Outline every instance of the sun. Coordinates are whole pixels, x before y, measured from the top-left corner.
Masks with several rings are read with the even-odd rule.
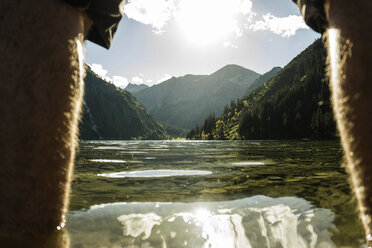
[[[239,35],[240,30],[238,26],[238,22],[236,19],[236,14],[241,12],[240,5],[241,1],[237,0],[231,0],[227,1],[219,0],[185,0],[181,1],[175,14],[176,19],[182,31],[190,42],[200,45],[208,45],[219,41],[223,41],[227,37],[233,35]]]

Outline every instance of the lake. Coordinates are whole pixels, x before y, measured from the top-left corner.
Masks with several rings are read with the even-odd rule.
[[[363,230],[357,216],[356,208],[342,163],[342,152],[338,141],[86,141],[80,143],[76,161],[70,206],[66,225],[70,235],[72,247],[155,247],[218,247],[225,248],[234,247],[281,248],[292,247],[296,248],[365,247],[363,240]]]

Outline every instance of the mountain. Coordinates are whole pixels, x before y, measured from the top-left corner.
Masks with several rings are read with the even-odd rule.
[[[188,138],[195,139],[288,139],[311,138],[331,138],[337,136],[330,98],[329,82],[325,74],[326,66],[326,51],[321,41],[317,40],[311,45],[296,57],[273,77],[249,95],[231,103],[229,107],[225,108],[224,113],[217,119],[212,113],[206,118],[203,125],[194,128],[188,133]]]
[[[162,83],[140,91],[134,94],[138,101],[144,105],[156,118],[166,124],[189,129],[201,123],[203,119],[213,112],[218,115],[222,113],[224,106],[233,100],[243,96],[246,89],[261,75],[253,71],[237,65],[228,65],[210,75],[187,75],[180,77],[174,77]]]
[[[129,83],[124,90],[128,91],[129,92],[134,93],[140,91],[149,87],[150,86],[144,85],[146,84],[142,84],[138,85]]]
[[[166,132],[170,139],[175,139],[180,138],[184,139],[188,133],[190,131],[187,129],[185,129],[177,127],[170,125],[164,125],[164,128]]]
[[[87,139],[165,139],[167,136],[163,126],[155,118],[150,115],[142,105],[138,103],[132,95],[128,92],[116,87],[112,84],[105,81],[98,76],[87,66],[87,74],[85,80],[85,90],[82,119],[79,126],[80,130],[80,138],[84,140]]]
[[[269,71],[265,73],[255,80],[247,89],[244,94],[246,96],[247,96],[251,93],[256,89],[262,86],[266,82],[269,80],[283,68],[280,67],[274,67]]]

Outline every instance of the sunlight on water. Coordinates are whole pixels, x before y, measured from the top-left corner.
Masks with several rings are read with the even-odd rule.
[[[125,163],[128,161],[123,160],[107,159],[90,159],[89,161],[93,162],[104,163]]]
[[[149,202],[145,203],[125,203],[105,204],[101,206],[92,206],[88,211],[73,211],[68,214],[68,229],[71,233],[75,244],[84,244],[88,247],[102,247],[110,239],[111,247],[120,244],[124,247],[143,247],[143,243],[147,247],[186,247],[209,247],[213,248],[248,247],[281,247],[310,248],[320,247],[336,247],[331,240],[329,229],[334,228],[333,222],[334,214],[326,209],[312,208],[310,203],[302,199],[293,197],[279,198],[271,198],[263,196],[257,196],[238,200],[222,202],[170,203]],[[101,233],[98,238],[93,235],[97,232]]]
[[[90,141],[80,143],[75,165],[70,207],[66,226],[71,236],[71,248],[100,248],[145,247],[150,248],[177,247],[200,248],[204,247],[301,248],[365,248],[363,233],[347,181],[347,175],[341,166],[342,152],[338,143],[333,141],[154,141]]]
[[[116,218],[124,226],[123,231],[123,235],[126,236],[130,236],[135,238],[143,234],[142,240],[145,240],[149,238],[154,225],[160,225],[161,221],[161,217],[153,213],[150,213],[146,214],[136,214],[122,215]]]
[[[151,148],[147,149],[142,149],[145,151],[168,151],[171,149],[161,148]]]
[[[129,154],[145,154],[148,152],[144,151],[123,151],[120,153]]]
[[[246,161],[248,162],[239,162],[231,163],[234,165],[264,165],[264,163],[262,162],[250,162]]]
[[[140,177],[138,178],[145,177],[161,177],[182,176],[187,176],[204,175],[208,175],[213,173],[209,171],[193,170],[145,170],[143,171],[137,171],[125,172],[125,171],[113,173],[108,173],[98,174],[98,176],[100,176],[112,178],[117,178],[136,177]]]
[[[125,148],[114,146],[97,146],[99,147],[95,147],[94,149],[101,150],[122,150]]]

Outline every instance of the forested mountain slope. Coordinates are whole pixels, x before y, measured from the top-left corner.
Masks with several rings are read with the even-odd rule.
[[[150,86],[148,86],[144,84],[142,84],[138,85],[129,83],[124,90],[125,90],[132,93],[140,91],[149,87]]]
[[[155,118],[150,115],[142,105],[138,103],[132,95],[128,92],[116,87],[112,84],[105,81],[98,76],[87,66],[87,74],[85,80],[85,92],[82,119],[80,125],[80,138],[83,139],[164,139],[168,137],[162,125]]]
[[[222,113],[224,107],[232,100],[242,97],[247,88],[261,75],[255,72],[237,65],[228,65],[210,75],[187,75],[176,78],[174,77],[162,83],[140,91],[134,94],[138,101],[144,105],[157,119],[167,124],[183,128],[189,129],[202,122],[210,113],[214,112],[218,115]]]
[[[248,96],[240,99],[229,106],[219,118],[211,115],[206,119],[201,127],[196,127],[188,134],[188,138],[199,139],[287,139],[310,138],[329,138],[337,136],[330,100],[330,94],[327,78],[325,74],[326,60],[326,51],[321,42],[321,40],[317,40],[262,86],[254,91]]]
[[[264,83],[268,81],[269,80],[281,70],[283,69],[280,67],[274,67],[269,71],[265,73],[258,78],[249,86],[245,92],[244,96],[248,96],[251,93],[256,89],[264,85]]]

